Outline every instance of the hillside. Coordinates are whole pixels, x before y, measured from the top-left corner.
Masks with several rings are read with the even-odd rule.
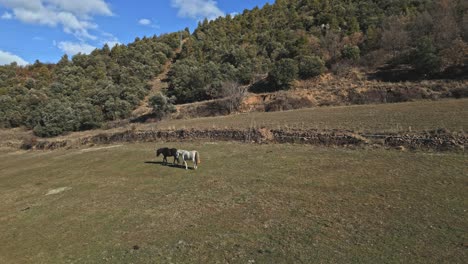
[[[156,76],[167,70],[166,66],[174,57],[179,46],[181,32],[148,38],[137,38],[134,42],[127,45],[117,45],[111,48],[106,45],[101,49],[97,49],[88,55],[79,54],[70,59],[65,54],[57,64],[44,64],[38,61],[31,65],[24,67],[20,67],[15,64],[0,67],[0,126],[5,128],[23,126],[34,131],[37,136],[56,136],[68,131],[76,131],[92,129],[99,127],[105,122],[128,118],[133,110],[137,108],[152,90],[152,86],[149,82]]]
[[[307,79],[327,71],[337,75],[346,75],[356,68],[364,71],[364,78],[381,78],[394,81],[454,77],[467,78],[466,69],[468,54],[468,5],[466,1],[439,0],[435,1],[413,1],[399,0],[395,1],[353,0],[348,1],[330,0],[311,1],[303,0],[278,0],[275,4],[244,11],[241,15],[219,18],[213,21],[203,21],[186,42],[182,52],[170,73],[170,84],[168,94],[176,97],[179,103],[183,103],[223,97],[223,82],[234,81],[244,85],[252,85],[251,91],[264,92],[289,89],[293,80]]]
[[[361,80],[388,81],[439,79],[467,79],[468,37],[468,3],[459,0],[390,1],[383,3],[377,0],[278,0],[274,4],[252,9],[235,16],[228,15],[211,21],[202,20],[192,34],[187,30],[160,36],[137,38],[131,44],[97,49],[88,55],[79,54],[70,59],[65,55],[57,64],[44,64],[38,61],[32,65],[21,67],[15,64],[0,67],[0,127],[11,128],[23,126],[42,137],[56,136],[71,131],[80,131],[98,128],[109,122],[149,113],[153,109],[159,119],[175,109],[170,103],[181,104],[223,98],[231,101],[228,113],[242,110],[240,104],[245,87],[252,93],[265,93],[302,87],[307,91],[294,95],[296,99],[286,103],[286,109],[328,104],[307,89],[309,79],[328,73],[339,78],[346,78],[359,85]],[[465,97],[468,93],[466,83],[459,85],[441,84],[443,89],[449,90],[441,97]],[[376,92],[370,89],[370,95],[357,94],[347,99],[352,103],[375,103],[365,97],[372,97]],[[410,96],[407,100],[427,98],[409,87],[405,93],[416,94],[416,99]],[[284,105],[269,105],[264,110],[284,110]],[[349,87],[348,83],[336,86],[336,91]],[[329,83],[315,86],[327,91]],[[152,96],[159,95],[159,90],[166,94],[150,101]],[[456,93],[444,86],[458,86]],[[389,82],[387,90],[399,85]]]

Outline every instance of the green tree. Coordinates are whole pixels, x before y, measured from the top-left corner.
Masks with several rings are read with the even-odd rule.
[[[278,89],[287,89],[290,85],[293,80],[297,78],[299,70],[296,61],[292,59],[281,59],[275,63],[274,67],[270,72],[268,78],[271,83]]]
[[[78,124],[75,113],[71,106],[68,102],[63,102],[57,99],[53,99],[41,110],[41,114],[39,124],[34,127],[34,133],[38,136],[45,137],[49,137],[56,136],[68,131],[74,131]]]
[[[441,65],[441,60],[438,55],[435,47],[432,40],[428,37],[424,37],[418,42],[417,47],[413,54],[413,59],[412,61],[413,65],[418,72],[425,74],[432,74],[440,71]]]
[[[360,50],[358,46],[345,45],[342,51],[341,51],[343,58],[356,61],[359,59],[360,55]]]
[[[172,113],[176,112],[176,108],[173,104],[175,100],[173,99],[175,98],[169,98],[161,93],[159,93],[149,99],[149,104],[151,108],[152,106],[153,112],[160,119],[165,117],[171,114]]]
[[[325,65],[324,61],[320,58],[316,56],[306,56],[302,58],[301,57],[299,64],[299,76],[303,79],[305,79],[317,76],[323,73],[325,69]]]

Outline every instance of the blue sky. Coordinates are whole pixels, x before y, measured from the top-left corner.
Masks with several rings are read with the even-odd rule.
[[[64,53],[71,56],[79,52],[88,53],[95,48],[107,43],[112,46],[116,43],[130,43],[137,37],[157,35],[177,31],[188,27],[193,31],[196,27],[198,22],[206,17],[212,19],[226,14],[241,13],[245,9],[250,9],[256,6],[262,7],[267,2],[272,4],[275,0],[163,0],[159,1],[127,0],[0,0],[0,65],[7,64],[15,61],[22,65],[33,62],[37,59],[43,62],[57,62]]]

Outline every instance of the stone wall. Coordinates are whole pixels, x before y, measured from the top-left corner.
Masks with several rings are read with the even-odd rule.
[[[291,143],[306,144],[328,146],[339,146],[343,147],[356,146],[375,146],[396,148],[397,147],[415,150],[432,150],[436,151],[459,150],[464,150],[468,143],[467,138],[465,134],[435,133],[413,134],[406,134],[402,135],[394,134],[360,134],[342,130],[272,130],[264,128],[258,129],[220,129],[200,130],[190,129],[155,131],[128,131],[116,133],[105,133],[93,136],[85,137],[73,141],[69,140],[59,141],[49,141],[43,140],[36,143],[34,149],[47,150],[85,145],[108,144],[127,142],[147,142],[170,141],[235,141],[249,143]]]

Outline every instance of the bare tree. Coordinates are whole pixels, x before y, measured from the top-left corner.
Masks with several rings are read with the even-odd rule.
[[[223,83],[223,84],[221,88],[221,96],[226,99],[224,99],[225,104],[224,104],[230,114],[231,113],[235,111],[238,111],[247,92],[247,87],[243,86],[236,82],[230,81],[227,82]]]
[[[407,47],[409,39],[408,33],[405,29],[405,22],[404,18],[401,18],[393,16],[388,18],[384,23],[384,29],[382,33],[381,43],[383,48],[388,51],[392,51],[392,56],[395,57],[402,51]]]
[[[450,66],[456,66],[463,65],[465,61],[468,56],[468,44],[465,42],[460,38],[459,38],[455,40],[448,46],[448,47],[440,51],[440,57],[442,61],[442,68],[446,68]]]
[[[328,55],[328,59],[332,61],[336,61],[340,55],[340,51],[343,45],[342,46],[341,39],[341,34],[339,33],[335,33],[335,32],[331,30],[327,30],[325,35],[322,39],[322,46],[325,47],[326,54]]]
[[[466,42],[468,42],[468,13],[465,13],[463,17],[462,25],[463,27],[463,40]]]
[[[436,47],[440,49],[446,48],[451,46],[453,41],[460,37],[461,30],[456,20],[455,11],[455,5],[454,1],[450,0],[440,0],[437,4],[437,8],[434,10],[433,15],[435,23],[434,22],[433,31],[434,39]]]

